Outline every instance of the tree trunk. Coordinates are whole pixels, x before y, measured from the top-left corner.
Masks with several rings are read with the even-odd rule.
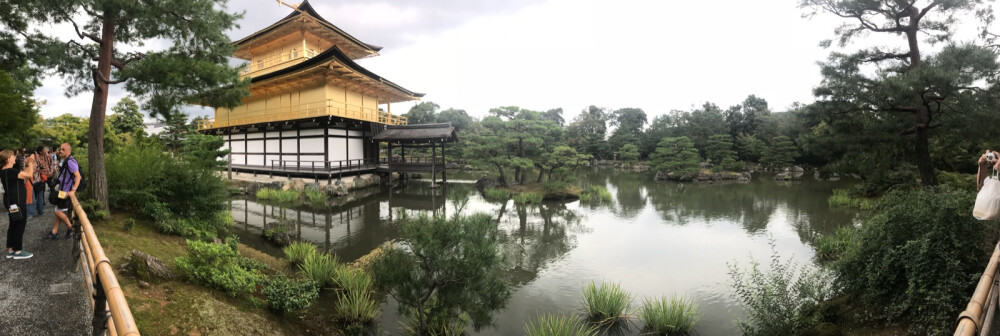
[[[933,165],[929,151],[929,130],[925,128],[917,128],[915,135],[915,157],[916,163],[923,186],[933,186],[937,185],[937,181]]]
[[[915,123],[915,137],[914,156],[923,186],[933,186],[937,184],[937,181],[929,151],[929,128],[932,117],[931,112],[928,107],[924,105],[922,95],[916,91],[914,101],[919,107],[916,113],[914,113]],[[918,32],[919,22],[919,11],[916,7],[910,6],[910,28],[906,32],[908,42],[910,63],[907,71],[912,71],[918,68],[921,64],[921,56],[919,46]]]
[[[504,173],[503,167],[499,165],[495,165],[498,170],[499,174],[499,178],[498,181],[502,186],[507,187],[508,187]]]
[[[521,167],[517,166],[519,167],[515,167],[515,171],[513,179],[514,182],[519,182],[521,179],[522,170]]]
[[[94,77],[95,85],[89,127],[88,161],[90,170],[89,175],[88,188],[89,195],[100,203],[104,210],[108,210],[108,194],[104,155],[104,126],[106,115],[106,109],[111,69],[111,61],[113,57],[113,47],[115,22],[109,18],[105,18],[102,25],[101,43],[99,47],[98,64]]]
[[[538,166],[535,167],[538,169],[538,176],[536,182],[536,183],[541,184],[543,180],[545,170],[544,167]]]

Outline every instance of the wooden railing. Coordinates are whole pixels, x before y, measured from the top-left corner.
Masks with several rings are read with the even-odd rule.
[[[238,125],[243,125],[268,122],[292,120],[311,117],[328,116],[335,116],[392,125],[406,125],[409,120],[405,117],[398,116],[372,108],[348,104],[327,99],[323,101],[314,102],[256,110],[240,114],[254,114],[254,116],[239,116],[220,120],[208,119],[199,120],[197,124],[199,130]]]
[[[75,237],[82,244],[83,254],[87,262],[86,279],[91,292],[93,313],[93,335],[103,335],[105,330],[111,336],[123,335],[128,336],[140,334],[125,297],[124,293],[117,280],[111,264],[103,249],[87,216],[74,194],[71,199],[77,223],[76,230],[83,230],[76,232]]]
[[[954,334],[956,336],[969,336],[978,335],[982,336],[989,335],[992,328],[992,323],[995,316],[998,305],[998,285],[997,280],[1000,280],[998,276],[998,271],[1000,271],[1000,243],[994,249],[993,253],[978,283],[970,301],[965,310],[959,315],[957,328]]]

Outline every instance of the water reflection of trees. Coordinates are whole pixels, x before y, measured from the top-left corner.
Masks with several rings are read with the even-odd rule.
[[[565,255],[576,246],[576,235],[582,218],[575,212],[567,208],[566,204],[550,202],[535,206],[511,204],[513,215],[501,216],[501,244],[505,260],[505,274],[507,282],[515,286],[521,286],[532,282],[549,264]],[[505,207],[501,207],[501,212],[509,211]]]

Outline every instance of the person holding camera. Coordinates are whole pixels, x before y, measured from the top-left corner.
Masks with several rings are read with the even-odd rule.
[[[977,192],[981,190],[984,184],[985,179],[989,176],[989,168],[992,166],[995,171],[1000,167],[1000,153],[987,149],[984,154],[980,157],[978,161],[977,184]]]
[[[27,156],[24,160],[23,168],[14,166],[18,158],[12,150],[2,150],[0,154],[0,161],[3,165],[0,171],[0,181],[5,191],[3,199],[3,204],[8,213],[9,223],[7,234],[7,248],[6,259],[30,259],[34,254],[23,250],[23,236],[27,219],[25,212],[27,199],[26,181],[31,179],[34,175],[35,161],[35,155]]]

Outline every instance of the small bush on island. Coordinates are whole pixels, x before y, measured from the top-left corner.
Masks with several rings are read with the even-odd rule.
[[[593,185],[583,191],[580,197],[582,202],[607,203],[612,202],[612,196],[608,190],[605,187]]]
[[[304,190],[304,194],[309,201],[314,204],[320,205],[325,204],[328,199],[327,194],[317,189],[313,188],[308,188]]]
[[[247,258],[241,257],[236,247],[237,241],[231,238],[224,244],[187,240],[188,256],[175,258],[175,264],[191,280],[222,290],[231,296],[247,295],[256,292],[257,288],[266,278],[260,271],[259,265],[251,265],[243,260]]]
[[[300,271],[309,279],[313,281],[322,288],[331,288],[334,284],[333,280],[337,269],[341,266],[336,257],[333,257],[325,253],[320,252],[316,253],[308,254],[304,257],[303,261],[299,267]]]
[[[536,318],[534,322],[528,322],[525,327],[526,334],[529,336],[597,336],[598,332],[597,328],[586,323],[575,317],[561,316],[543,314]]]
[[[615,283],[602,283],[599,287],[593,281],[584,288],[583,297],[584,312],[591,321],[604,325],[611,325],[628,319],[632,312],[632,303],[633,297],[629,292],[621,288],[619,284]]]
[[[484,195],[487,200],[494,201],[505,201],[510,199],[510,192],[504,189],[490,188],[484,189]]]
[[[639,317],[645,324],[645,328],[647,332],[657,335],[686,335],[691,331],[701,316],[694,303],[689,299],[685,299],[675,296],[668,298],[663,296],[658,300],[645,300],[638,312]]]
[[[513,198],[516,204],[541,204],[543,199],[543,195],[533,192],[525,192],[516,195],[515,194]]]
[[[264,188],[259,190],[255,193],[256,197],[261,200],[272,200],[283,203],[291,203],[296,201],[300,199],[301,193],[295,190],[290,189],[288,190],[279,190]]]
[[[783,335],[802,335],[815,334],[814,330],[824,321],[825,317],[820,305],[838,294],[832,272],[807,265],[800,267],[790,259],[783,263],[771,241],[772,254],[769,267],[765,271],[756,260],[751,260],[749,269],[741,269],[738,265],[730,264],[731,286],[746,313],[746,319],[738,321],[743,334],[748,336]]]
[[[283,252],[291,263],[297,266],[302,264],[306,256],[318,253],[315,245],[308,242],[297,241],[290,244],[290,245],[283,248]]]
[[[903,323],[913,334],[945,334],[954,327],[954,319],[966,305],[989,257],[990,243],[986,238],[994,224],[974,219],[970,213],[976,197],[974,192],[940,187],[892,191],[879,200],[876,213],[852,232],[853,238],[839,237],[846,245],[836,261],[831,265],[847,293],[852,294],[864,320],[887,323]],[[838,232],[838,236],[847,234]]]
[[[308,307],[318,298],[319,290],[318,286],[313,282],[308,280],[302,281],[287,278],[283,275],[277,275],[270,278],[262,291],[267,300],[267,305],[269,309],[277,313],[282,314],[299,311]]]

